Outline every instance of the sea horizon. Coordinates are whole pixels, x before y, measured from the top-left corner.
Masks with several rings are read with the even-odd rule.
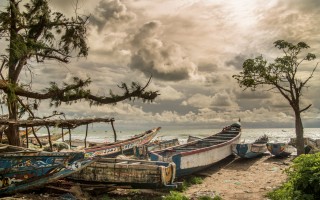
[[[288,142],[290,139],[295,137],[295,128],[253,128],[242,127],[242,132],[240,141],[247,142],[252,142],[263,135],[267,135],[270,142]],[[206,137],[214,134],[220,132],[223,128],[189,128],[191,127],[183,128],[162,127],[154,139],[157,140],[165,140],[172,139],[176,138],[185,143],[189,135],[199,137]],[[105,128],[90,126],[89,125],[88,130],[87,141],[100,142],[114,142],[114,133],[111,127]],[[132,128],[124,127],[126,128],[115,127],[116,132],[118,140],[122,140],[127,139],[135,135],[139,134],[156,127],[152,127],[148,129],[141,129],[141,127]],[[314,139],[320,139],[320,128],[304,128],[304,137],[308,137]],[[72,139],[77,139],[84,140],[86,130],[84,125],[84,127],[71,130],[71,135]],[[61,132],[62,129],[56,128],[50,130],[52,135],[53,134]],[[46,129],[41,129],[36,135],[47,135]],[[65,138],[69,138],[68,134]]]

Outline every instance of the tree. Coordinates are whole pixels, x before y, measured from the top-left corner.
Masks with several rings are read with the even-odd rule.
[[[88,16],[76,16],[69,19],[59,12],[52,12],[49,7],[47,0],[31,0],[23,5],[20,0],[8,0],[8,6],[5,10],[0,12],[0,42],[6,43],[8,47],[5,52],[1,53],[2,63],[0,71],[1,78],[0,83],[0,89],[5,97],[6,103],[8,107],[9,119],[15,121],[22,116],[23,112],[19,112],[37,108],[38,100],[51,99],[51,105],[59,106],[63,102],[68,104],[81,100],[86,100],[92,105],[113,104],[127,99],[132,100],[136,98],[140,98],[144,101],[153,101],[158,95],[157,91],[145,91],[151,80],[151,77],[144,87],[134,81],[130,86],[124,83],[119,86],[125,93],[117,95],[110,91],[110,96],[96,96],[91,94],[90,90],[84,88],[91,83],[90,78],[85,80],[75,77],[74,83],[70,84],[64,83],[63,87],[59,87],[57,83],[51,83],[50,87],[44,89],[43,93],[33,91],[30,86],[23,83],[19,80],[23,68],[30,70],[28,61],[42,63],[49,60],[57,61],[64,63],[68,63],[72,57],[86,57],[88,54],[88,47],[86,41],[86,29]],[[9,125],[7,134],[10,144],[16,145],[20,145],[20,140],[17,127],[13,125]],[[31,100],[35,100],[37,103],[33,104],[27,103]],[[5,68],[7,68],[7,73],[5,73]]]
[[[308,49],[309,47],[306,43],[300,42],[295,45],[283,40],[274,41],[275,48],[281,49],[284,55],[275,59],[273,63],[268,63],[261,55],[253,59],[247,59],[243,64],[243,71],[237,75],[232,75],[238,82],[241,87],[250,88],[254,90],[259,86],[265,85],[269,86],[269,90],[274,90],[278,92],[288,101],[294,112],[295,116],[295,129],[297,141],[296,143],[298,156],[299,155],[304,153],[303,125],[301,117],[301,113],[305,111],[311,107],[311,104],[301,109],[301,103],[300,99],[304,88],[308,87],[307,83],[312,78],[317,66],[315,66],[309,75],[304,81],[298,75],[299,70],[304,62],[313,60],[317,57],[311,53],[301,56],[302,50]]]

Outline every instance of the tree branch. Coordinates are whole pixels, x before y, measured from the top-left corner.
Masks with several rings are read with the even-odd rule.
[[[309,105],[305,108],[300,110],[299,112],[301,113],[309,109],[312,105],[311,103],[310,105]]]

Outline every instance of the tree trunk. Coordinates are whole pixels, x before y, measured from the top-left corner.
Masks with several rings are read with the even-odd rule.
[[[9,125],[8,128],[7,136],[8,138],[9,144],[17,146],[20,146],[20,139],[18,127],[13,125]],[[16,101],[14,100],[9,100],[9,97],[8,99],[9,116],[9,120],[16,121],[17,119],[17,108]]]
[[[9,64],[9,71],[8,76],[9,82],[13,85],[17,83],[13,80],[13,79],[15,75],[15,67],[19,60],[17,56],[18,49],[17,40],[18,37],[16,24],[17,20],[16,9],[17,9],[15,0],[10,0],[10,13],[11,17],[10,28],[10,46],[9,53],[10,53],[8,66]],[[8,93],[7,95],[7,99],[9,115],[9,120],[14,121],[18,120],[17,119],[17,100],[15,96],[15,94]],[[20,138],[19,134],[18,127],[13,125],[9,125],[7,135],[9,143],[9,144],[13,145],[20,146]]]
[[[299,111],[296,111],[295,114],[295,121],[296,137],[296,141],[297,155],[300,155],[305,153],[304,146],[304,135],[303,126],[301,118],[301,115]]]

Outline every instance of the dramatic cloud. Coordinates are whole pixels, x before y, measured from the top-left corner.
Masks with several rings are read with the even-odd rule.
[[[48,62],[39,64],[29,63],[34,73],[32,79],[28,70],[23,71],[26,76],[20,78],[23,83],[32,83],[32,87],[38,90],[48,87],[50,81],[62,82],[71,80],[73,76],[91,77],[92,83],[89,89],[96,95],[108,95],[111,90],[117,93],[123,92],[116,86],[123,82],[130,84],[134,80],[144,85],[152,74],[152,81],[148,89],[159,91],[161,95],[152,103],[145,104],[139,101],[130,102],[126,101],[118,104],[95,107],[89,107],[88,103],[82,102],[70,106],[64,105],[59,108],[48,108],[48,102],[44,101],[35,115],[41,116],[50,115],[54,109],[66,111],[68,117],[99,116],[114,117],[126,125],[131,124],[134,128],[154,125],[183,127],[190,126],[199,128],[226,125],[241,118],[246,127],[293,127],[294,116],[288,102],[279,94],[271,91],[266,86],[255,91],[242,89],[232,75],[240,73],[244,60],[261,55],[271,62],[283,53],[273,45],[274,40],[284,39],[294,43],[303,41],[312,47],[305,52],[313,52],[319,59],[320,41],[319,0],[254,0],[232,0],[228,1],[218,0],[186,0],[182,1],[162,0],[81,0],[77,1],[55,0],[50,2],[53,11],[60,11],[68,16],[73,16],[77,10],[78,15],[90,15],[88,26],[88,36],[89,56],[85,59],[72,59],[70,64]],[[320,111],[320,73],[318,69],[303,92],[302,107],[312,104],[311,108],[302,114],[306,127],[319,127]],[[305,79],[319,60],[302,67],[298,78]],[[7,43],[3,38],[0,42],[0,51],[4,52]],[[2,74],[6,74],[8,69],[3,69]],[[6,5],[1,1],[0,6]]]
[[[115,23],[122,24],[127,23],[136,18],[135,14],[131,12],[128,12],[128,11],[125,5],[118,0],[102,0],[98,5],[95,10],[94,15],[89,19],[92,24],[97,26],[99,31],[101,31],[105,26],[112,25]]]
[[[144,24],[134,36],[132,42],[132,46],[135,51],[131,58],[130,68],[134,69],[139,70],[148,76],[152,75],[156,78],[163,80],[167,80],[174,81],[186,79],[196,75],[197,68],[195,64],[188,59],[179,45],[174,43],[165,42],[159,39],[159,32],[161,32],[161,23],[157,21],[152,21]]]

